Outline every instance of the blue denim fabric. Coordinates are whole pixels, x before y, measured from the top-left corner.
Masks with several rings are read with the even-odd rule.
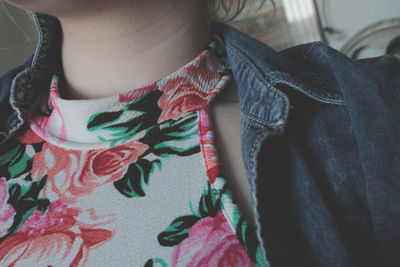
[[[354,61],[322,43],[316,42],[294,47],[278,53],[267,46],[226,25],[214,24],[213,29],[225,42],[229,66],[238,85],[241,117],[241,143],[244,162],[251,187],[258,237],[270,266],[400,266],[400,60],[389,56],[359,61]],[[12,70],[0,78],[0,142],[4,142],[25,124],[26,115],[39,97],[49,89],[51,76],[56,65],[60,63],[61,28],[56,18],[42,14],[33,13],[39,35],[38,47],[34,54],[27,58],[24,64]]]

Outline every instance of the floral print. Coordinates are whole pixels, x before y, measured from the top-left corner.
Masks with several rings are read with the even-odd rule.
[[[49,96],[38,111],[29,118],[30,129],[24,129],[0,151],[0,266],[100,266],[105,263],[124,266],[263,266],[263,260],[259,257],[257,240],[235,204],[229,188],[221,174],[214,142],[208,106],[212,100],[224,87],[231,77],[227,72],[222,49],[214,41],[200,55],[177,71],[147,86],[114,96],[95,100],[66,100],[61,98],[58,89],[58,71],[53,77]]]
[[[44,139],[49,139],[51,135],[59,136],[59,143],[63,140],[67,139],[67,133],[65,120],[59,107],[58,103],[58,99],[60,98],[57,86],[58,86],[58,77],[56,75],[52,81],[48,101],[41,106],[40,112],[35,118],[35,124],[31,124],[33,128],[37,135]]]
[[[203,157],[206,165],[206,169],[208,177],[211,183],[215,181],[220,172],[220,169],[216,149],[214,145],[214,138],[212,130],[210,116],[209,111],[210,113],[208,106],[199,111],[199,128],[200,142],[202,149]]]
[[[15,211],[11,205],[7,203],[7,201],[9,197],[9,195],[7,191],[7,184],[4,178],[0,178],[0,237],[1,237],[6,234],[7,230],[11,227],[13,220],[14,215],[15,217]]]
[[[213,185],[207,180],[207,188],[204,190],[199,202],[197,211],[192,210],[192,213],[177,217],[158,236],[159,243],[163,246],[174,247],[172,254],[172,266],[265,266],[265,262],[260,254],[257,238],[254,233],[248,226],[246,221],[236,205],[233,202],[231,192],[223,177],[217,177]]]
[[[44,213],[36,211],[23,225],[18,233],[8,237],[0,243],[0,261],[3,266],[31,266],[35,263],[41,266],[84,266],[92,247],[97,247],[114,236],[112,232],[108,230],[95,227],[89,227],[86,225],[80,225],[76,218],[79,214],[79,210],[68,208],[60,201],[56,201],[51,204],[48,212]]]
[[[230,231],[230,227],[221,210],[215,217],[207,217],[200,220],[188,231],[188,237],[175,248],[172,258],[173,258],[172,266],[237,266],[239,267],[254,266],[254,263],[250,259],[243,247],[238,240],[234,233]]]
[[[151,130],[170,120],[178,120],[188,114],[199,110],[209,104],[231,79],[231,75],[226,74],[227,68],[223,63],[224,54],[219,54],[218,49],[213,49],[215,40],[193,60],[175,72],[145,87],[133,89],[119,95],[97,99],[83,100],[68,100],[60,98],[59,87],[59,70],[53,76],[49,97],[44,106],[30,116],[29,123],[36,134],[48,142],[66,149],[94,149],[107,148],[142,138]]]
[[[120,179],[127,170],[130,164],[136,161],[141,154],[148,149],[148,145],[135,141],[108,149],[91,150],[87,151],[75,150],[66,150],[46,142],[41,151],[33,156],[33,169],[32,176],[33,180],[37,180],[47,174],[48,179],[42,193],[46,198],[56,194],[55,198],[61,199],[66,203],[74,203],[77,197],[89,194],[99,186],[114,182]],[[56,164],[61,161],[64,164]]]
[[[125,93],[120,94],[119,97],[119,102],[123,103],[126,102],[132,102],[130,101],[136,100],[144,95],[149,91],[158,89],[158,85],[155,83],[152,84],[135,90],[132,90]]]
[[[229,75],[221,78],[219,73],[224,70],[223,66],[218,64],[219,60],[217,56],[206,50],[199,55],[195,60],[186,66],[179,72],[172,76],[168,79],[164,79],[158,83],[160,90],[164,92],[159,101],[159,105],[162,111],[162,112],[158,120],[160,122],[170,119],[175,119],[184,114],[195,111],[203,107],[211,101],[225,85],[229,79]]]

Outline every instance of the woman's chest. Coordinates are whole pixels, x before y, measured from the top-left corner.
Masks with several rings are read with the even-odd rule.
[[[240,110],[237,93],[238,93],[236,82],[232,81],[216,99],[216,100],[211,106],[211,118],[215,135],[215,143],[219,156],[222,171],[232,191],[234,197],[246,218],[254,230],[255,226],[253,208],[251,197],[251,189],[247,179],[247,175],[242,156],[240,133]]]

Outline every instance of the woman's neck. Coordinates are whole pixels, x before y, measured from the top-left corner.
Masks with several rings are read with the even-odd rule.
[[[89,11],[73,16],[67,14],[58,16],[63,29],[62,52],[62,63],[64,74],[64,82],[60,92],[65,99],[87,99],[104,97],[120,93],[147,85],[175,71],[193,59],[207,46],[211,39],[211,29],[207,6],[208,1],[198,0],[138,0],[134,1],[128,0],[113,6],[97,6]]]

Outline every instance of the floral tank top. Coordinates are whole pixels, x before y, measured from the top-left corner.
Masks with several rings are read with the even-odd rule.
[[[220,169],[213,137],[209,111],[209,104],[226,85],[231,77],[225,61],[223,45],[216,36],[211,44],[193,60],[175,72],[147,86],[114,96],[88,100],[67,100],[60,97],[58,90],[63,78],[57,70],[53,76],[49,94],[38,109],[29,116],[29,127],[21,131],[0,152],[0,266],[218,266],[264,266],[261,250],[253,233],[236,204]]]

